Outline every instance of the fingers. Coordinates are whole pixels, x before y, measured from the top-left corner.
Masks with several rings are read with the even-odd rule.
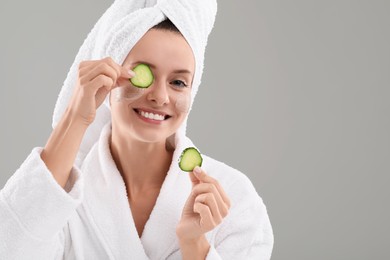
[[[84,90],[84,94],[90,93],[91,95],[95,95],[95,94],[101,87],[105,87],[108,93],[112,87],[114,83],[114,82],[111,78],[104,75],[99,75],[96,77],[91,81],[86,84]]]
[[[103,75],[110,78],[111,79],[113,83],[115,83],[119,75],[117,74],[119,74],[117,70],[106,63],[102,62],[95,65],[88,67],[83,68],[80,72],[80,80],[81,84],[85,84],[93,80],[97,77]]]
[[[99,83],[104,82],[105,84],[104,86],[109,90],[117,86],[117,82],[120,78],[124,78],[128,79],[134,76],[135,74],[134,72],[123,67],[117,64],[109,57],[101,60],[95,61],[84,61],[80,63],[79,68],[79,76],[81,85],[85,85],[90,82],[94,82]],[[105,76],[111,80],[111,85],[108,85],[109,79],[103,79],[97,77]],[[96,80],[94,79],[99,78]]]
[[[226,193],[218,181],[210,176],[206,174],[206,172],[201,168],[197,166],[198,167],[195,167],[193,172],[195,177],[200,181],[200,182],[213,184],[216,188],[222,199],[229,209],[231,207],[231,203]]]
[[[194,199],[194,205],[196,202],[200,202],[209,206],[213,217],[215,218],[216,222],[217,222],[222,218],[226,217],[228,213],[229,209],[229,205],[226,204],[223,200],[219,192],[213,184],[207,183],[200,183],[193,188],[192,192],[192,196]]]
[[[210,215],[208,216],[203,216],[209,218],[210,217],[212,221],[212,224],[215,226],[222,222],[223,216],[221,216],[221,213],[217,202],[213,193],[205,193],[198,195],[195,200],[194,207],[194,211],[196,212],[195,210],[199,204],[205,205],[209,210]],[[197,212],[200,213],[202,212]]]
[[[200,216],[200,222],[199,224],[205,233],[206,232],[213,229],[214,227],[218,225],[213,219],[212,215],[208,206],[201,203],[198,203],[194,204],[194,212],[198,213]]]
[[[135,72],[133,70],[124,68],[125,67],[120,67],[121,71],[121,76],[128,79],[129,78],[131,78],[135,76]]]
[[[193,206],[195,202],[195,200],[197,196],[200,193],[197,191],[192,190],[192,191],[186,203]],[[189,174],[192,184],[192,189],[193,189],[195,185],[200,183],[199,181],[192,172],[189,172]]]
[[[89,125],[94,121],[96,114],[96,110],[104,101],[109,93],[113,88],[118,87],[118,79],[129,82],[129,78],[134,77],[134,73],[121,66],[116,63],[109,57],[99,60],[93,60],[83,61],[79,63],[77,81],[74,88],[72,97],[69,104],[69,108],[72,112],[72,116],[80,118]]]
[[[191,195],[191,200],[193,200],[193,211],[200,215],[200,226],[205,230],[211,230],[222,222],[223,218],[227,216],[230,208],[230,201],[222,187],[217,180],[206,174],[201,168],[197,167],[194,171],[189,174],[193,187]]]
[[[192,184],[192,188],[193,187],[198,184],[200,183],[199,179],[197,178],[193,172],[189,172],[189,176]]]

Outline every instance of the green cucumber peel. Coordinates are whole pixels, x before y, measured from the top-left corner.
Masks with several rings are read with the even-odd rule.
[[[133,72],[134,71],[136,75],[134,77],[130,78],[130,82],[136,87],[141,88],[147,88],[152,85],[152,84],[154,80],[154,76],[151,69],[150,68],[147,64],[138,64],[137,66],[133,68]]]
[[[197,166],[201,167],[203,160],[203,159],[200,152],[194,147],[189,147],[185,149],[184,149],[179,159],[179,168],[184,171],[187,172],[191,172]]]

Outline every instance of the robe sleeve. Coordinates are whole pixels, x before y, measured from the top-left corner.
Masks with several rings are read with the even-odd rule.
[[[211,244],[206,260],[245,259],[267,260],[271,258],[274,240],[273,232],[266,207],[250,181],[246,176],[243,179],[233,184],[228,192],[232,205],[228,215],[220,225],[221,225],[216,235],[214,244]]]
[[[64,233],[63,229],[71,215],[75,213],[78,206],[81,203],[83,195],[82,182],[80,171],[77,167],[73,167],[68,181],[64,189],[57,182],[41,158],[42,147],[35,147],[19,168],[11,177],[0,192],[0,256],[4,259],[63,259],[64,251]]]

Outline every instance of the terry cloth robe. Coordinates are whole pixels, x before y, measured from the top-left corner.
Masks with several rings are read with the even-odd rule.
[[[194,146],[188,138],[183,138],[177,143],[170,168],[164,181],[155,205],[140,238],[136,230],[129,205],[124,181],[114,162],[109,149],[109,140],[111,133],[111,123],[107,123],[102,131],[97,142],[93,146],[80,167],[74,166],[67,184],[64,189],[58,184],[41,159],[42,147],[35,147],[30,154],[0,192],[0,259],[52,259],[84,259],[88,260],[111,259],[181,259],[181,254],[175,230],[180,219],[183,206],[191,191],[191,183],[188,173],[181,171],[177,163],[180,153],[185,147]],[[206,260],[226,259],[259,259],[270,259],[273,243],[273,234],[266,208],[251,182],[244,174],[203,154],[204,161],[202,167],[209,175],[218,180],[231,200],[231,209],[220,225],[206,234],[210,248]]]

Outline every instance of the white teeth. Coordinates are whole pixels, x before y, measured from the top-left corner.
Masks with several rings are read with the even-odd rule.
[[[142,111],[139,111],[139,114],[144,117],[150,119],[161,121],[163,121],[164,120],[164,116],[162,115],[150,113]]]

